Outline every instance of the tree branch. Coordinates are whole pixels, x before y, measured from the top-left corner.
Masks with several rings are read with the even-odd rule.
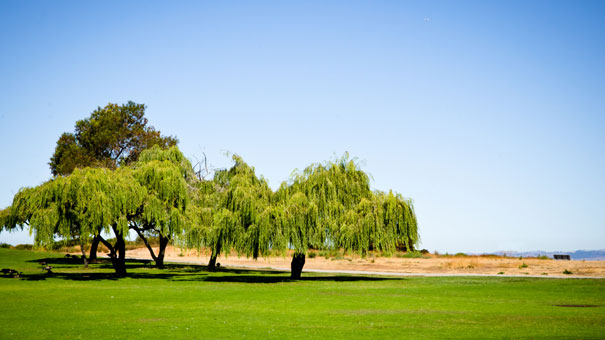
[[[131,224],[130,227],[131,229],[135,230],[140,238],[141,238],[148,249],[154,261],[157,261],[157,258],[152,248],[145,237],[142,230],[134,224]]]
[[[99,237],[99,241],[109,249],[110,253],[115,253],[115,251],[114,247],[99,234],[98,237]]]

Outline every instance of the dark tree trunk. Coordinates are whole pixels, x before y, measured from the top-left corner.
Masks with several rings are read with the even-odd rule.
[[[139,228],[135,223],[129,227],[136,231],[139,237],[143,241],[156,265],[159,268],[163,268],[163,263],[165,251],[166,246],[168,242],[168,239],[163,237],[160,233],[159,239],[160,237],[160,247],[159,252],[157,257],[154,251],[144,234],[143,229]],[[167,241],[163,241],[164,238]]]
[[[164,266],[164,261],[165,251],[170,239],[169,237],[165,237],[160,234],[159,239],[159,250],[158,255],[155,259],[156,266],[159,268],[163,268]]]
[[[125,244],[123,234],[117,231],[116,227],[112,227],[114,231],[116,238],[116,244],[112,246],[112,245],[101,237],[100,240],[110,251],[110,257],[115,271],[117,276],[121,277],[125,277],[127,273],[126,269],[125,258]]]
[[[83,261],[85,268],[88,268],[88,261],[86,256],[86,252],[84,246],[84,245],[81,241],[80,245],[82,256]]]
[[[101,236],[100,235],[96,235],[93,239],[91,245],[91,247],[89,255],[89,259],[90,261],[94,261],[97,260],[97,253],[98,245],[100,241]]]
[[[291,266],[291,279],[300,279],[301,277],[302,270],[304,266],[305,262],[305,254],[301,253],[295,253],[292,259]]]
[[[220,256],[221,248],[221,244],[219,243],[213,248],[210,260],[208,264],[208,270],[212,271],[215,270],[216,270],[216,261],[219,254]]]

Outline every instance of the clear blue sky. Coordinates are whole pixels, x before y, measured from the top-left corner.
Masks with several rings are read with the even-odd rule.
[[[8,206],[20,187],[38,185],[50,177],[48,162],[60,133],[73,130],[75,121],[87,117],[97,106],[132,101],[147,104],[149,122],[164,133],[178,136],[182,151],[189,157],[206,152],[212,164],[220,168],[230,164],[223,151],[237,152],[276,188],[294,170],[348,151],[366,163],[364,169],[373,175],[372,187],[383,190],[392,189],[414,199],[424,248],[434,251],[558,250],[605,249],[605,2],[571,1],[391,1],[294,2],[4,1],[0,3],[0,137],[2,141],[0,171],[0,207]],[[26,233],[0,233],[0,242],[17,243],[28,241]]]

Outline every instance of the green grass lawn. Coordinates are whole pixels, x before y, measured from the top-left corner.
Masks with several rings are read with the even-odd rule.
[[[0,249],[0,267],[16,269],[25,273],[22,278],[0,278],[0,339],[298,339],[374,339],[605,339],[605,280],[579,279],[553,279],[486,277],[420,277],[398,278],[305,274],[303,280],[288,281],[289,273],[230,270],[212,273],[203,271],[204,267],[173,265],[163,270],[145,268],[135,263],[130,265],[128,278],[115,279],[108,264],[97,264],[86,270],[76,260],[64,259],[61,254],[4,249]],[[46,275],[41,272],[38,262],[45,259],[54,267],[55,274]],[[561,307],[556,305],[593,305],[598,307]]]

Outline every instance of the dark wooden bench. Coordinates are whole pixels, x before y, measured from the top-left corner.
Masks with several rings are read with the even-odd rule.
[[[570,255],[564,254],[557,254],[552,256],[555,258],[553,259],[558,260],[571,260]]]

